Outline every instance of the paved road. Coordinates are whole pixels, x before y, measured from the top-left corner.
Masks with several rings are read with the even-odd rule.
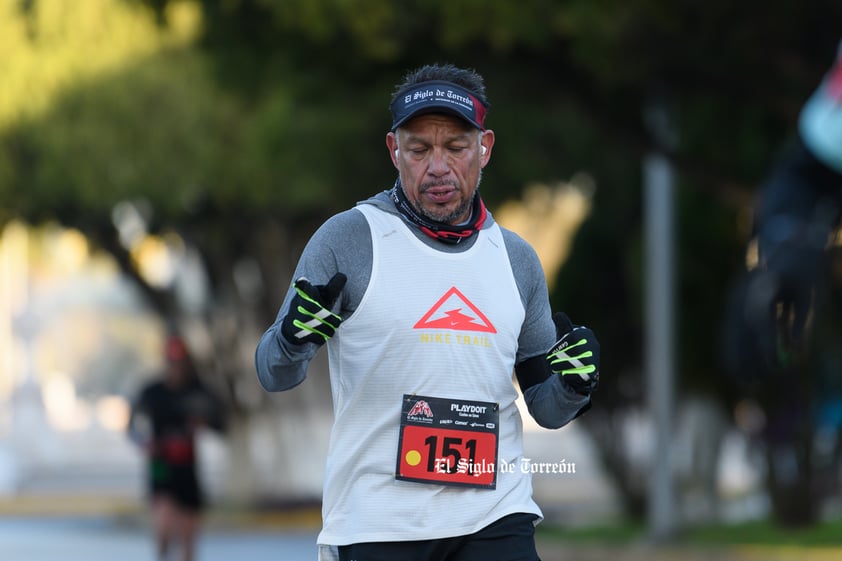
[[[86,517],[80,518],[0,518],[0,560],[10,561],[154,561],[151,539],[146,529],[134,526],[128,526],[106,519]],[[198,561],[312,561],[316,560],[315,531],[264,531],[224,530],[208,530],[202,537],[199,546]]]

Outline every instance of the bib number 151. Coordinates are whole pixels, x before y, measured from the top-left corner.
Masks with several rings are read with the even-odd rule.
[[[481,418],[476,413],[470,422],[465,411],[477,411],[479,406],[465,410],[460,402],[451,407],[451,401],[438,398],[425,398],[420,408],[421,416],[409,415],[401,424],[396,476],[399,479],[419,482],[458,485],[493,489],[496,485],[496,471],[498,431],[496,409]],[[421,396],[411,396],[416,400]],[[474,404],[483,402],[468,402]]]

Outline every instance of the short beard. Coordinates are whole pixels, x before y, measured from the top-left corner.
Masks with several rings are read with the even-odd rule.
[[[468,212],[468,220],[470,220],[470,210],[475,196],[477,196],[477,192],[482,178],[482,171],[480,171],[476,186],[472,195],[464,201],[451,212],[445,215],[435,214],[430,210],[422,207],[420,202],[410,202],[417,213],[423,217],[438,223],[447,224],[451,225]],[[439,185],[443,183],[428,183],[421,185],[422,189]],[[453,182],[445,182],[445,184],[453,184]]]
[[[419,204],[413,204],[414,209],[419,215],[432,221],[444,224],[453,224],[453,222],[460,219],[471,207],[473,200],[473,195],[471,198],[464,201],[450,213],[444,215],[435,213],[430,210],[423,207]]]

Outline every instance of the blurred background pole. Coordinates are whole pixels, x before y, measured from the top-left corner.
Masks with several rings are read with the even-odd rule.
[[[674,350],[675,346],[674,287],[675,276],[674,255],[674,179],[671,164],[665,152],[674,144],[673,132],[664,103],[660,101],[648,107],[644,114],[644,120],[657,148],[646,155],[643,163],[645,242],[645,326],[645,359],[648,405],[654,429],[654,451],[648,485],[647,519],[650,538],[657,542],[670,539],[676,531],[676,514],[671,455],[671,446],[674,402]]]

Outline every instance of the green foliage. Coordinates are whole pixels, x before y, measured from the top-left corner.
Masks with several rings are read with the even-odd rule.
[[[53,108],[48,127],[36,122],[22,122],[9,133],[7,146],[31,155],[35,163],[18,167],[17,188],[29,195],[17,203],[30,206],[18,209],[25,215],[36,216],[45,210],[44,201],[50,201],[53,208],[65,208],[108,215],[114,204],[121,200],[143,197],[151,201],[158,212],[170,217],[178,217],[193,192],[203,189],[221,175],[230,138],[226,134],[236,114],[232,103],[210,85],[200,57],[188,52],[170,51],[156,58],[134,66],[130,73],[119,72],[67,92]],[[224,198],[226,191],[222,189],[214,193]]]
[[[681,535],[675,547],[701,546],[705,547],[730,545],[739,546],[790,546],[800,548],[839,546],[842,521],[835,519],[823,522],[809,528],[793,529],[784,529],[769,520],[760,520],[736,523],[699,525],[688,529]],[[630,545],[646,538],[647,528],[637,521],[621,521],[611,524],[578,527],[572,528],[555,526],[545,523],[537,527],[536,534],[538,538],[547,541],[561,541],[571,544],[597,544],[613,546]],[[809,555],[809,549],[802,551],[792,551],[792,559]]]
[[[164,29],[157,29],[150,20],[150,11],[138,3],[130,4],[120,0],[81,0],[71,3],[60,0],[38,0],[31,2],[4,1],[0,5],[0,73],[3,78],[3,86],[0,90],[0,131],[20,118],[40,118],[66,90],[96,76],[131,64],[162,49],[188,43],[197,36],[199,12],[194,5],[184,3],[169,9],[172,25]]]
[[[249,34],[254,43],[263,46],[267,37],[276,36],[275,45],[289,45],[289,37],[304,38],[315,45],[330,46],[343,45],[345,56],[361,56],[371,60],[389,61],[403,58],[418,47],[443,47],[449,51],[457,51],[475,43],[484,43],[497,52],[508,52],[523,44],[538,46],[552,35],[553,30],[546,23],[554,21],[562,10],[558,3],[546,0],[525,0],[517,3],[502,1],[464,0],[459,2],[432,2],[428,0],[405,0],[398,2],[379,0],[261,0],[230,3],[234,8],[230,10],[221,9],[211,0],[204,2],[210,21],[210,35],[214,37],[229,37],[242,29],[240,17],[246,14],[262,14],[261,22],[250,18]]]
[[[701,526],[688,531],[687,541],[692,543],[708,545],[722,544],[749,545],[788,546],[809,548],[813,547],[840,546],[840,530],[842,530],[842,520],[836,519],[830,519],[811,526],[796,529],[782,528],[770,520],[761,520],[725,525],[721,524]],[[794,557],[801,557],[796,551]]]

